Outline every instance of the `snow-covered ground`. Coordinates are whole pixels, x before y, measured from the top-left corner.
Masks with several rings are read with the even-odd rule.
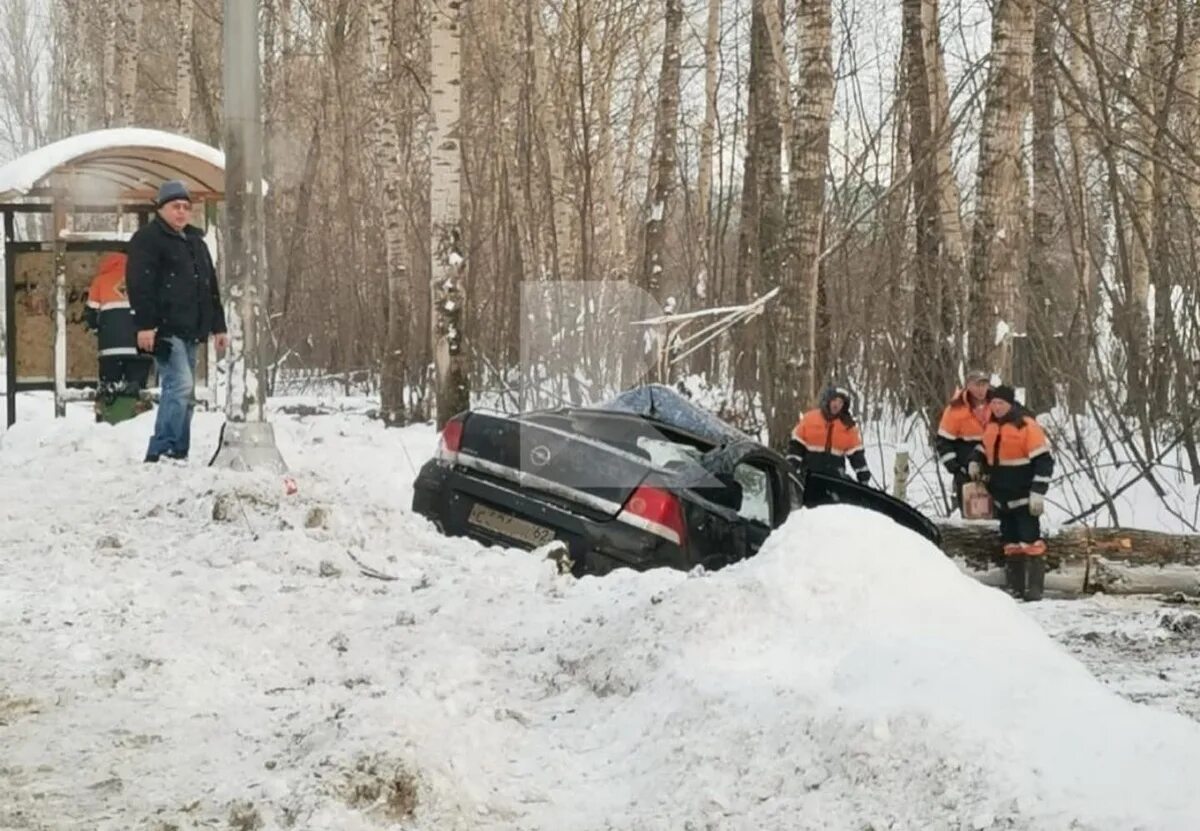
[[[1129,699],[1186,715],[1200,723],[1200,605],[1195,601],[1146,597],[1106,597],[1098,595],[1086,599],[1049,601],[1024,607],[1055,639],[1065,646],[1108,686]]]
[[[195,457],[189,465],[141,466],[150,416],[114,427],[92,424],[85,404],[55,422],[44,399],[28,395],[19,424],[0,439],[0,829],[385,828],[468,829],[1192,829],[1200,812],[1200,726],[1172,710],[1195,714],[1195,630],[1182,610],[1093,600],[1024,606],[964,576],[935,549],[877,516],[841,506],[803,512],[772,538],[759,556],[715,574],[625,573],[576,581],[529,554],[445,540],[409,511],[413,474],[434,447],[428,426],[388,432],[361,415],[369,401],[339,401],[343,414],[303,416],[272,412],[280,445],[299,490],[289,495],[279,477],[207,468],[221,417],[198,414]],[[1167,676],[1154,684],[1142,664],[1153,659]],[[1162,625],[1160,608],[1179,615],[1174,628]],[[1045,629],[1082,655],[1080,664]]]

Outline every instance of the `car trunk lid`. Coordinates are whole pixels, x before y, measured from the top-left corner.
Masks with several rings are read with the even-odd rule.
[[[609,519],[618,515],[630,496],[650,472],[650,460],[641,456],[636,445],[622,446],[572,430],[565,421],[560,425],[474,411],[465,421],[456,462],[485,474],[512,482],[524,488],[584,506]]]

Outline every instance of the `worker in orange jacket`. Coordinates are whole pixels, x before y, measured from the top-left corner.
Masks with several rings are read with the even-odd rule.
[[[819,406],[805,413],[794,428],[787,449],[788,459],[795,468],[803,467],[807,470],[845,476],[845,462],[849,462],[858,481],[864,484],[871,479],[860,432],[851,414],[851,393],[843,387],[831,387],[823,393]]]
[[[963,387],[956,392],[942,413],[935,441],[935,448],[941,463],[952,476],[955,504],[961,509],[963,503],[962,490],[968,479],[967,468],[981,440],[990,417],[988,394],[990,387],[990,374],[981,370],[972,370],[965,375]]]
[[[127,258],[122,252],[108,252],[100,259],[97,272],[90,285],[85,311],[85,326],[98,337],[99,379],[96,402],[96,421],[107,420],[113,422],[132,416],[148,408],[139,396],[148,381],[151,359],[137,350],[136,330],[126,287],[125,269]]]
[[[1041,599],[1044,586],[1046,544],[1041,534],[1040,517],[1044,510],[1044,501],[1054,468],[1054,462],[1045,433],[1035,419],[1017,400],[1012,387],[1002,385],[994,388],[989,395],[991,418],[984,432],[982,441],[969,465],[969,475],[974,480],[984,480],[993,498],[999,520],[1005,555],[1007,588],[1014,596],[1032,601]]]

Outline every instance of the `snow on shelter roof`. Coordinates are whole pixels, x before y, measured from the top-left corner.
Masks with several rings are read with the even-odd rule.
[[[224,153],[212,147],[184,136],[157,130],[138,128],[116,128],[99,130],[69,137],[28,153],[0,167],[0,202],[32,202],[47,199],[60,190],[66,192],[75,204],[142,203],[152,201],[160,184],[168,179],[181,179],[195,201],[207,201],[222,198],[225,190]]]

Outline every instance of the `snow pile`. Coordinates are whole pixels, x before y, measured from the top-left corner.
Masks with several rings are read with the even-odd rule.
[[[497,829],[1191,829],[1200,806],[1200,727],[1178,716],[1130,704],[1107,691],[1006,597],[963,576],[937,550],[882,518],[852,508],[828,507],[796,516],[753,559],[715,574],[623,573],[575,581],[530,554],[442,538],[408,510],[414,466],[427,458],[435,438],[428,427],[393,432],[352,414],[272,418],[300,493],[288,496],[277,478],[191,466],[137,465],[150,424],[146,417],[115,427],[90,425],[73,406],[74,420],[18,423],[0,453],[0,828],[79,826],[104,829],[190,827]],[[197,423],[196,448],[211,448],[220,417],[204,414]]]

